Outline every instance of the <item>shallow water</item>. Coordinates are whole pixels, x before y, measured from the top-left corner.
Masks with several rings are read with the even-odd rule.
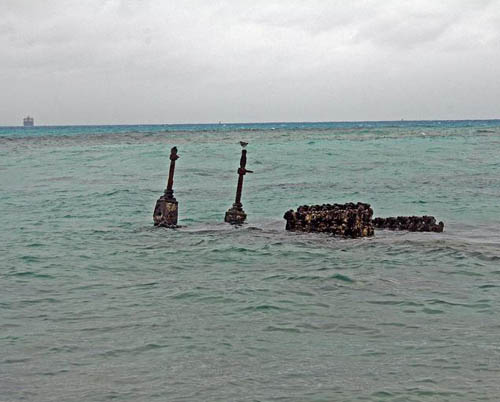
[[[474,122],[424,122],[176,126],[39,127],[34,129],[0,128],[0,211],[0,401],[71,401],[161,401],[273,401],[366,401],[497,400],[500,389],[500,315],[500,244],[498,204],[500,197],[500,121]],[[371,204],[377,216],[430,214],[445,222],[445,232],[440,234],[378,231],[372,239],[346,240],[319,235],[284,232],[283,212],[305,203],[363,201]],[[165,185],[171,145],[179,148],[174,187],[179,207],[179,230],[155,229],[152,225],[152,210]],[[237,229],[222,223],[224,212],[233,204],[240,150],[238,140],[249,140],[247,167],[256,173],[245,176],[243,202],[249,224]]]

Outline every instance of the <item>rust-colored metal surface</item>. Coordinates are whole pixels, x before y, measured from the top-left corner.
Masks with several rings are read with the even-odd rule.
[[[153,215],[154,225],[157,226],[174,228],[177,227],[178,217],[178,203],[173,194],[174,193],[173,186],[176,159],[180,158],[177,153],[177,147],[172,147],[170,155],[170,165],[168,181],[164,194],[157,201]]]
[[[244,211],[242,207],[241,199],[243,184],[244,176],[248,173],[253,173],[253,171],[246,169],[246,165],[247,159],[246,157],[247,151],[243,148],[240,160],[240,166],[237,171],[238,175],[238,180],[235,201],[230,209],[226,212],[224,221],[231,224],[241,224],[245,221],[247,216]],[[245,145],[242,144],[242,146],[246,146],[248,144],[244,143]]]
[[[167,187],[165,191],[165,195],[169,198],[167,199],[173,199],[175,202],[175,198],[173,196],[173,181],[175,169],[175,165],[176,161],[179,157],[177,153],[177,149],[178,148],[174,147],[171,149],[171,153],[169,158],[171,162],[170,163],[169,175],[167,185]]]

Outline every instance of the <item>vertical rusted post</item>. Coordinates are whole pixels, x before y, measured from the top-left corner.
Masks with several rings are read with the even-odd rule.
[[[243,178],[246,173],[254,173],[251,171],[246,169],[246,155],[247,151],[243,148],[240,160],[240,166],[237,171],[238,175],[238,181],[236,194],[235,201],[230,209],[226,212],[225,217],[225,222],[233,224],[242,224],[246,219],[246,215],[242,207],[241,198],[243,183]]]
[[[165,195],[166,199],[176,201],[174,197],[173,196],[173,181],[176,161],[179,157],[177,154],[177,149],[178,148],[174,147],[171,149],[170,160],[170,164],[169,175],[167,185],[167,187],[165,191]]]
[[[167,185],[164,194],[158,199],[155,207],[153,217],[155,227],[156,226],[168,227],[173,228],[177,227],[178,217],[178,203],[173,194],[174,193],[173,186],[173,181],[176,161],[179,157],[177,154],[177,148],[173,147],[171,150],[169,175]]]

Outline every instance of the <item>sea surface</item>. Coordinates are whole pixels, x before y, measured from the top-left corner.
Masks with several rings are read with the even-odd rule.
[[[500,389],[500,121],[405,121],[397,122],[296,123],[0,128],[0,401],[358,401],[499,401]],[[371,203],[375,216],[432,215],[446,223],[443,234],[377,231],[373,238],[353,240],[286,232],[283,213],[300,205],[351,201]],[[171,146],[179,147],[174,183],[182,229],[172,230],[152,227],[153,205],[166,186]],[[223,223],[224,214],[234,200],[241,140],[249,142],[247,168],[255,172],[245,176],[242,202],[249,222],[241,228]]]

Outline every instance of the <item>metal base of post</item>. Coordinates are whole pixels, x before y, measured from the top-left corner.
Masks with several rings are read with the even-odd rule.
[[[246,219],[247,216],[240,205],[234,204],[233,205],[227,212],[226,212],[224,221],[231,224],[243,224]]]
[[[175,228],[180,227],[177,225],[178,219],[178,203],[175,198],[166,198],[165,196],[161,196],[157,201],[154,211],[153,218],[155,227],[156,226],[171,228]]]

